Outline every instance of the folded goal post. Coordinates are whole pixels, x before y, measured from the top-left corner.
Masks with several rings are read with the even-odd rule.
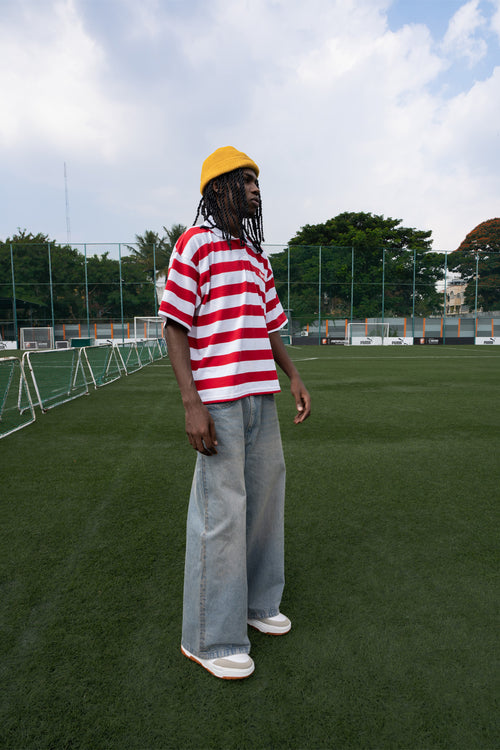
[[[103,345],[86,347],[82,348],[82,358],[87,367],[87,371],[90,377],[87,382],[91,380],[96,388],[112,382],[120,378],[122,374],[127,372],[119,347],[112,344]]]
[[[54,329],[51,327],[33,327],[29,328],[20,328],[20,350],[37,349],[54,349]]]
[[[18,357],[1,357],[0,362],[0,439],[28,425],[35,421],[35,413],[22,362]]]
[[[88,393],[88,388],[81,360],[81,350],[77,348],[46,351],[27,351],[23,356],[23,365],[27,363],[39,406],[44,411]]]
[[[352,322],[347,325],[347,343],[350,345],[383,345],[385,339],[389,338],[389,323]]]
[[[164,319],[161,317],[134,317],[134,338],[136,341],[146,339],[159,339],[163,338],[163,331]]]
[[[123,343],[118,343],[117,346],[127,374],[130,374],[137,371],[142,368],[143,365],[139,356],[138,347],[136,342],[125,342]]]

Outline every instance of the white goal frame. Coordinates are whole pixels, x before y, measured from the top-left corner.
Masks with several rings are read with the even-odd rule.
[[[164,318],[160,317],[152,317],[138,316],[134,318],[134,340],[137,341],[152,339],[158,339],[163,337]]]
[[[350,345],[383,345],[385,341],[389,336],[389,323],[376,323],[354,322],[347,325],[347,343]]]
[[[21,328],[20,333],[20,350],[37,349],[42,349],[46,350],[50,349],[54,349],[54,328],[46,326],[48,327],[41,327]]]
[[[0,378],[0,438],[5,437],[35,421],[36,417],[34,407],[24,369],[22,360],[16,357],[1,357],[0,362],[0,370],[4,370]],[[7,370],[7,376],[4,375]]]

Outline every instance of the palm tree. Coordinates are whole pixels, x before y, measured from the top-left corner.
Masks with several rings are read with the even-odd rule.
[[[180,224],[175,224],[169,229],[163,226],[166,236],[160,237],[158,233],[151,230],[147,230],[141,235],[135,235],[136,245],[126,245],[131,252],[133,257],[142,267],[147,277],[152,281],[156,274],[156,279],[160,276],[166,275],[171,254],[176,242],[180,236],[187,228]]]
[[[169,229],[163,225],[163,229],[166,233],[166,237],[163,238],[162,241],[166,250],[168,254],[168,260],[166,265],[163,271],[166,274],[171,253],[173,250],[177,241],[182,234],[186,231],[186,227],[181,224],[175,224]]]
[[[125,246],[131,251],[133,257],[139,265],[141,265],[147,277],[153,281],[159,265],[163,265],[164,260],[163,255],[164,250],[162,241],[157,232],[150,230],[146,230],[143,235],[136,234],[135,239],[137,244]]]

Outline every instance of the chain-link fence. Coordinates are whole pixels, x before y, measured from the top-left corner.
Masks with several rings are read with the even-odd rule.
[[[414,250],[359,249],[327,246],[264,245],[270,258],[280,299],[289,316],[289,325],[283,335],[317,343],[346,339],[356,323],[363,325],[367,337],[378,327],[390,337],[457,339],[470,340],[480,336],[500,336],[500,255],[496,253],[431,253]],[[131,337],[134,317],[156,316],[164,281],[168,258],[153,245],[146,247],[134,243],[84,244],[60,245],[48,242],[43,244],[0,242],[0,335],[2,341],[19,341],[19,331],[26,327],[50,326],[54,331],[56,341],[77,338],[123,339]]]
[[[381,332],[388,338],[399,338],[445,342],[473,343],[476,338],[500,337],[500,256],[499,252],[439,253],[408,249],[361,249],[325,246],[291,246],[271,257],[278,294],[289,316],[288,335],[295,340],[299,337],[321,343],[348,340],[350,331],[357,325],[358,336],[379,336]]]
[[[156,258],[156,249],[154,245],[146,249],[134,243],[89,244],[62,246],[55,243],[41,244],[14,242],[0,244],[0,334],[3,340],[19,340],[19,331],[25,327],[51,326],[54,330],[56,339],[82,337],[101,338],[128,337],[135,316],[157,316],[158,286],[162,287],[161,275],[166,269],[165,258]]]

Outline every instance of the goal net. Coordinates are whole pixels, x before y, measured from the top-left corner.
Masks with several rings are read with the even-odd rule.
[[[130,374],[142,368],[142,364],[139,355],[137,342],[126,342],[124,343],[118,343],[118,349],[125,368],[126,373]]]
[[[54,349],[54,329],[51,327],[35,327],[33,328],[21,328],[20,335],[20,346],[21,350],[36,349]]]
[[[141,364],[141,367],[162,358],[163,354],[160,347],[159,340],[157,339],[138,341],[136,342],[139,360]]]
[[[81,350],[77,348],[59,350],[26,352],[23,356],[23,364],[27,363],[39,406],[44,411],[88,393],[88,388],[81,360]]]
[[[118,347],[112,344],[87,347],[82,348],[82,356],[86,364],[90,378],[87,382],[91,380],[96,388],[108,384],[121,377],[122,371],[126,373],[126,367]]]
[[[35,413],[22,363],[17,357],[1,357],[0,362],[0,438],[4,437],[35,421]]]
[[[164,319],[161,317],[134,317],[134,339],[137,341],[146,339],[161,339],[163,336],[163,329]]]
[[[353,322],[348,324],[347,329],[347,340],[349,345],[383,345],[385,340],[389,335],[389,323],[383,323]]]

